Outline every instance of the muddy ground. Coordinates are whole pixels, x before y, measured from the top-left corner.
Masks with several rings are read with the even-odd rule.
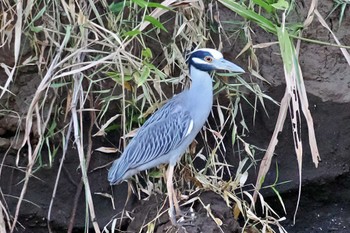
[[[275,165],[278,164],[280,182],[290,181],[277,187],[287,208],[286,216],[271,189],[262,190],[269,203],[287,220],[281,223],[290,232],[304,233],[329,232],[345,233],[350,231],[350,85],[350,68],[338,48],[307,43],[302,43],[301,61],[310,103],[310,109],[314,120],[317,140],[322,161],[317,169],[313,166],[307,143],[307,128],[302,129],[305,148],[303,164],[303,185],[300,206],[295,225],[293,225],[293,215],[295,210],[298,184],[298,172],[289,122],[285,126],[279,137],[279,142],[273,164],[266,179],[266,185],[271,184],[275,181],[276,173]],[[59,152],[52,167],[42,167],[31,180],[20,213],[19,221],[23,226],[18,225],[17,232],[47,232],[47,215],[61,155]],[[118,156],[94,152],[89,168],[89,176],[98,223],[101,227],[107,225],[115,215],[119,216],[127,195],[127,187],[126,183],[111,188],[106,180],[108,164]],[[51,216],[51,226],[55,232],[66,232],[81,175],[79,168],[79,162],[75,148],[71,146],[65,160]],[[5,150],[16,131],[17,122],[0,117],[0,158],[3,162],[0,179],[2,200],[6,200],[7,208],[13,215],[22,186],[23,173],[15,168],[16,154],[13,150],[5,158]],[[282,98],[284,90],[283,79],[283,71],[277,47],[270,47],[263,50],[258,50],[257,55],[260,62],[261,74],[272,83],[272,86],[262,86],[266,93],[278,101]],[[135,196],[131,196],[126,209],[131,211],[135,221],[123,221],[121,225],[123,230],[131,232],[137,231],[144,221],[150,220],[163,205],[165,196],[152,195],[149,200],[139,201]],[[256,122],[248,122],[251,131],[245,136],[245,140],[262,148],[267,148],[278,113],[278,107],[271,103],[265,102],[270,116],[265,115],[260,105]],[[22,114],[39,82],[39,76],[29,71],[16,78],[14,92],[18,96],[5,100],[13,103],[14,109]],[[233,220],[232,211],[219,196],[211,192],[204,192],[199,194],[202,201],[206,204],[210,204],[214,215],[220,218],[223,222],[222,228],[224,232],[240,232],[241,223]],[[209,217],[202,205],[196,202],[193,206],[196,218],[179,231],[188,232],[220,232],[213,220]],[[350,44],[350,21],[347,14],[341,28],[337,29],[339,11],[326,20],[332,27],[343,44]],[[321,40],[333,42],[329,34],[316,20],[307,31],[306,38],[317,38]],[[74,228],[74,232],[83,232],[85,216],[84,192],[79,199]],[[93,148],[116,145],[119,141],[117,134],[102,138],[93,138]],[[173,232],[166,213],[157,222],[156,232]],[[274,39],[265,32],[258,30],[254,37],[255,43],[269,42]],[[332,1],[320,1],[319,11],[325,16],[332,10]],[[297,17],[304,17],[307,12],[305,6],[309,6],[309,1],[299,1],[297,10],[299,13]],[[226,159],[235,167],[237,163],[237,157],[233,151],[228,150]],[[243,104],[243,111],[248,120],[253,113],[250,106]],[[116,208],[112,208],[110,199],[99,194],[108,193],[113,194]],[[221,16],[223,21],[234,17],[228,11],[222,10]],[[251,170],[248,182],[255,183],[257,170]],[[226,48],[225,54],[234,60],[236,52]],[[11,58],[0,55],[0,62],[11,62]],[[7,46],[2,48],[1,54],[9,54]],[[247,61],[242,57],[237,63],[243,66]],[[26,153],[22,150],[20,162],[25,160]],[[257,153],[257,159],[262,158],[262,153]],[[189,212],[189,205],[182,208]],[[238,51],[242,48],[234,48]]]
[[[282,225],[290,232],[349,232],[350,226],[349,152],[350,146],[350,104],[337,104],[330,102],[323,102],[317,97],[309,95],[311,106],[318,106],[311,110],[316,123],[316,132],[322,157],[322,161],[316,170],[313,165],[307,148],[304,157],[302,196],[295,226],[291,223],[296,204],[298,181],[298,174],[293,146],[290,142],[290,128],[287,123],[284,131],[280,136],[280,140],[273,163],[278,163],[279,171],[279,181],[291,181],[278,187],[287,209],[287,219]],[[56,175],[59,164],[58,159],[52,168],[44,168],[37,172],[29,184],[26,199],[21,209],[20,223],[24,225],[25,229],[18,227],[18,232],[47,232],[47,214]],[[125,202],[127,193],[127,183],[112,187],[113,191],[106,180],[107,168],[95,169],[113,160],[114,156],[94,152],[91,160],[89,177],[98,219],[100,226],[107,225],[113,216],[119,214]],[[80,180],[79,163],[75,149],[71,148],[64,163],[64,169],[59,183],[58,190],[52,212],[52,227],[58,232],[65,232],[68,224],[78,184]],[[151,196],[150,200],[139,201],[133,194],[126,209],[132,211],[132,215],[136,219],[132,222],[128,221],[122,222],[122,229],[134,232],[146,221],[153,218],[164,202],[164,196]],[[13,210],[22,186],[20,182],[23,177],[23,173],[14,168],[15,160],[15,154],[10,154],[5,158],[2,172],[2,176],[0,184],[9,208]],[[205,204],[210,204],[214,215],[224,221],[223,232],[239,232],[239,226],[233,219],[232,212],[220,196],[210,192],[204,192],[199,195]],[[246,138],[247,141],[254,142],[257,146],[266,147],[273,128],[273,122],[277,115],[277,106],[268,103],[267,107],[271,114],[269,118],[265,116],[258,118],[253,129]],[[185,227],[188,232],[219,232],[215,223],[207,214],[202,205],[197,202],[192,206],[197,218]],[[84,201],[83,194],[80,198],[75,225],[76,232],[82,231],[84,224]],[[277,199],[270,189],[262,191],[269,202],[279,212],[280,216],[285,216]],[[167,230],[173,231],[166,213],[159,220],[156,232],[163,232]],[[283,95],[283,85],[272,89],[271,95],[277,99]],[[111,201],[97,193],[113,193],[116,207],[116,211],[112,209]],[[276,174],[273,166],[266,180],[266,185],[274,183]],[[94,140],[94,147],[111,143],[102,139],[102,141]],[[249,176],[249,181],[254,182],[257,171],[252,170]],[[236,165],[237,158],[231,157],[232,163]],[[189,206],[184,206],[184,212],[189,212]],[[251,108],[247,106],[245,113],[249,114]]]

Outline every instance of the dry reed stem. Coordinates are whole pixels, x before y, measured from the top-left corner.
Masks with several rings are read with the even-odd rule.
[[[313,121],[309,108],[308,101],[300,67],[298,66],[293,68],[294,72],[290,78],[286,78],[287,88],[289,90],[298,90],[296,95],[291,91],[286,92],[282,100],[279,114],[274,132],[267,150],[261,163],[257,180],[256,187],[257,189],[254,194],[254,200],[256,200],[257,192],[261,187],[263,178],[267,173],[270,167],[273,154],[278,141],[277,137],[279,132],[283,130],[283,125],[286,115],[288,102],[289,104],[293,97],[299,99],[301,105],[301,109],[305,117],[307,123],[310,147],[313,161],[317,168],[320,157],[317,145]],[[305,27],[313,22],[314,14],[318,17],[319,22],[330,32],[343,54],[349,65],[350,65],[350,56],[345,47],[341,44],[318,11],[317,8],[318,0],[313,0],[311,3],[307,18],[304,22]],[[293,220],[295,221],[300,199],[301,191],[302,147],[300,138],[295,138],[295,148],[297,156],[299,171],[299,188],[297,205]],[[293,106],[292,108],[293,112],[292,116],[300,115],[299,106],[296,102],[292,101]],[[293,76],[298,76],[298,85],[291,88],[291,84],[288,80],[294,80]],[[293,128],[295,137],[299,135],[297,128]],[[301,41],[300,38],[297,42],[297,51],[299,50]],[[295,125],[297,123],[296,119],[292,117],[292,121]],[[286,72],[286,77],[290,77],[289,76]],[[297,57],[298,51],[295,56]]]
[[[79,49],[66,57],[59,61],[62,52],[69,38],[70,28],[67,28],[65,37],[45,76],[41,82],[31,103],[27,115],[25,133],[24,139],[22,145],[22,149],[27,143],[28,151],[28,164],[23,186],[17,206],[13,222],[11,228],[11,232],[13,232],[16,225],[21,204],[25,194],[34,163],[37,157],[43,136],[43,131],[46,127],[46,124],[41,125],[39,112],[38,103],[42,95],[49,86],[52,81],[67,76],[75,76],[86,70],[113,59],[120,54],[123,54],[125,46],[130,43],[133,39],[124,40],[119,48],[113,53],[96,61],[91,62],[84,66],[81,62],[70,67],[71,70],[66,72],[62,72],[62,69],[54,73],[57,67],[62,67],[61,65],[66,61],[74,57],[79,57],[79,54],[85,50]],[[72,114],[73,124],[78,152],[79,155],[87,199],[94,228],[96,232],[99,232],[99,228],[96,221],[96,217],[94,211],[92,199],[86,172],[86,167],[82,143],[83,143],[81,135],[78,134],[82,128],[81,120],[82,116],[78,116],[76,107],[80,98],[78,93],[83,93],[80,86],[81,78],[74,78],[75,86],[75,92],[73,96],[71,112]],[[34,112],[37,114],[39,134],[39,142],[33,151],[30,142],[30,137],[33,121]],[[16,35],[21,35],[17,31],[22,28],[20,15],[22,17],[21,4],[17,4],[18,17],[16,30]],[[163,9],[155,9],[151,15],[155,17],[159,17],[167,11]],[[143,31],[151,22],[145,21],[139,26]],[[15,57],[17,62],[20,46],[16,46],[15,47]],[[16,36],[15,45],[20,45],[20,37]],[[11,82],[14,70],[13,68],[7,82]],[[176,1],[166,1],[163,4],[167,5]],[[7,89],[8,83],[4,89]],[[17,155],[17,164],[19,159]],[[4,91],[3,89],[2,96]],[[18,153],[19,156],[20,151]]]
[[[121,68],[126,61],[135,66],[139,66],[142,60],[134,56],[127,51],[127,46],[131,46],[135,39],[131,38],[120,39],[117,34],[104,28],[102,23],[98,24],[92,22],[88,19],[84,19],[81,14],[77,15],[73,4],[68,5],[62,1],[63,8],[71,24],[90,28],[96,37],[95,39],[86,39],[84,43],[76,43],[80,48],[67,48],[67,54],[59,62],[56,58],[62,51],[60,50],[55,56],[48,70],[48,74],[44,78],[42,84],[46,84],[39,88],[29,110],[28,118],[26,122],[25,139],[23,146],[26,142],[29,150],[27,172],[29,176],[25,178],[25,183],[23,187],[20,200],[17,205],[15,222],[12,227],[17,223],[17,216],[27,185],[32,168],[38,152],[36,147],[34,153],[32,151],[29,134],[32,128],[33,114],[40,118],[38,103],[41,97],[48,89],[51,82],[63,80],[67,77],[74,76],[74,86],[73,101],[67,101],[67,109],[72,113],[71,124],[74,124],[74,128],[75,144],[77,145],[81,168],[83,173],[83,177],[85,190],[88,196],[86,201],[88,205],[91,218],[96,232],[100,230],[96,222],[96,218],[87,176],[87,163],[84,158],[90,155],[85,156],[82,146],[83,141],[82,134],[82,116],[85,100],[81,83],[84,78],[82,72],[97,67],[115,63],[116,62]],[[217,112],[220,116],[217,125],[218,129],[209,125],[209,131],[204,133],[205,138],[209,137],[213,134],[215,141],[215,145],[213,149],[206,146],[207,151],[212,151],[208,160],[207,166],[202,172],[203,184],[220,193],[220,189],[216,187],[222,178],[223,166],[229,171],[229,165],[218,162],[218,153],[225,154],[225,149],[222,143],[225,136],[223,132],[225,125],[229,124],[229,118],[223,119],[222,107],[218,101]],[[177,5],[178,1],[173,0],[169,0],[161,3],[166,6],[182,7],[182,3],[188,6],[198,3],[199,17],[204,15],[204,5],[202,1],[190,1],[182,2]],[[196,35],[201,32],[200,29],[204,28],[205,22],[201,19],[199,28],[194,28],[190,21],[183,24],[184,26],[179,29],[177,36],[185,34],[186,30],[186,26],[193,30]],[[88,62],[80,57],[84,54],[99,54],[104,57]],[[177,46],[173,46],[174,54],[170,55],[169,63],[175,65],[176,56],[182,53]],[[57,192],[57,185],[60,174],[59,170],[57,177],[50,205],[50,209],[48,215],[48,221],[50,221],[51,207]],[[125,110],[127,106],[125,96],[125,87],[123,83],[122,87],[123,93],[122,101],[124,124],[126,115]],[[157,8],[150,15],[155,18],[158,18],[169,10]],[[103,46],[108,47],[111,51],[107,56],[105,51],[88,49],[94,45]],[[140,96],[137,100],[144,98],[151,103],[155,96],[153,92]],[[142,31],[146,29],[150,22],[146,21],[136,25],[135,29]],[[40,130],[39,146],[42,140],[45,129],[49,119],[48,117]],[[32,2],[27,5],[26,11],[27,17],[33,5]],[[54,40],[55,36],[48,36],[54,45],[62,47]],[[203,174],[209,169],[214,175],[209,177]],[[122,67],[120,71],[124,84],[124,70]],[[157,90],[160,97],[165,96],[162,90]],[[72,40],[78,40],[77,35],[71,35]],[[204,44],[205,38],[199,38],[200,43]],[[146,81],[144,88],[150,88]],[[62,36],[62,33],[57,32],[58,37]],[[49,73],[51,75],[50,79],[46,80]],[[221,36],[219,47],[222,46]],[[68,131],[66,141],[69,137],[69,129]],[[249,149],[247,143],[244,148]],[[188,34],[183,36],[191,38]],[[195,13],[192,17],[198,17]],[[125,135],[125,124],[123,128]],[[142,192],[149,192],[149,189]],[[73,64],[68,63],[73,60]],[[64,149],[63,158],[66,150]],[[63,160],[60,165],[62,168]],[[101,37],[102,41],[98,41]],[[40,121],[38,123],[40,127]]]
[[[0,201],[0,233],[4,233],[8,232],[6,230],[6,226],[4,213],[5,213],[7,220],[9,216],[8,217],[7,212],[2,203],[2,201]]]
[[[5,87],[1,87],[2,91],[0,95],[1,99],[5,93],[10,91],[8,91],[8,89],[10,84],[13,80],[13,77],[15,73],[18,62],[20,50],[22,31],[23,9],[22,10],[23,5],[22,1],[19,1],[16,5],[17,21],[16,19],[15,28],[15,34],[14,53],[14,66],[10,69],[12,70],[8,73],[8,77],[4,86]]]
[[[18,218],[20,207],[27,189],[28,183],[30,178],[32,174],[32,170],[40,150],[40,146],[43,139],[43,137],[41,129],[45,129],[47,125],[41,125],[39,112],[39,108],[38,103],[43,93],[49,86],[52,80],[52,75],[57,66],[58,61],[63,51],[63,49],[66,45],[69,39],[69,33],[67,33],[61,45],[46,74],[36,90],[35,95],[32,100],[27,113],[25,133],[21,149],[27,144],[28,152],[28,163],[25,177],[24,182],[21,193],[19,199],[17,203],[15,214],[12,225],[10,231],[13,232],[15,228]],[[37,115],[37,120],[39,137],[39,141],[35,148],[33,152],[30,140],[30,135],[32,127],[34,115],[34,111]],[[19,150],[17,154],[17,163],[18,165],[19,155],[22,150]],[[68,26],[67,32],[70,30]]]
[[[69,124],[65,139],[65,143],[64,143],[62,152],[62,156],[56,178],[53,190],[52,195],[49,206],[47,217],[47,225],[50,233],[52,232],[51,223],[51,213],[53,205],[55,199],[59,181],[61,172],[63,167],[63,164],[65,160],[65,155],[66,157],[69,142],[72,130],[72,118]]]
[[[290,51],[291,58],[285,58],[282,52],[282,56],[285,64],[289,64],[288,63],[287,59],[292,61],[289,68],[287,65],[284,66],[286,85],[286,90],[285,95],[282,100],[279,113],[274,132],[267,150],[260,165],[260,167],[256,184],[256,189],[253,196],[256,201],[258,193],[262,185],[264,179],[270,167],[273,153],[278,142],[277,136],[280,131],[282,131],[285,120],[288,107],[290,111],[295,152],[297,157],[299,176],[299,187],[298,198],[294,215],[294,223],[299,205],[301,195],[302,175],[302,159],[303,151],[301,139],[301,125],[300,106],[306,120],[308,128],[309,142],[314,163],[317,168],[320,157],[318,150],[312,116],[309,110],[309,106],[301,69],[298,60],[298,54],[299,50],[294,48],[290,42],[283,41],[290,47]],[[313,1],[311,4],[308,16],[304,23],[305,24],[311,23],[311,18],[312,12],[316,11],[317,1]],[[281,51],[286,48],[281,46]],[[282,23],[282,34],[284,29]],[[279,38],[281,44],[283,39]],[[297,44],[300,45],[300,39]],[[285,21],[283,17],[283,24]]]

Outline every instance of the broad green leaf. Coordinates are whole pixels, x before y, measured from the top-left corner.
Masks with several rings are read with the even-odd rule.
[[[288,9],[289,5],[289,3],[287,1],[283,0],[278,0],[278,2],[274,4],[270,5],[272,6],[276,9],[280,10],[284,10]]]
[[[35,22],[37,20],[42,17],[46,10],[47,6],[45,4],[42,9],[39,11],[37,15],[34,15],[36,16],[32,19],[31,24]]]
[[[51,136],[55,134],[55,130],[57,126],[57,122],[55,121],[53,121],[48,130],[47,135],[47,136]]]
[[[166,10],[171,11],[171,8],[170,8],[159,3],[153,2],[149,2],[148,5],[148,7],[157,8],[163,9]]]
[[[271,13],[275,10],[274,9],[270,4],[263,0],[253,0],[254,3],[258,5],[264,9],[269,13]]]
[[[161,22],[159,21],[155,18],[151,16],[147,15],[146,15],[144,19],[144,20],[149,22],[154,26],[163,30],[166,32],[168,32]]]
[[[121,128],[122,127],[118,124],[112,124],[108,126],[105,130],[105,132],[109,132],[114,131]]]
[[[123,33],[124,36],[128,36],[131,37],[141,34],[141,31],[136,29],[137,30],[134,30]]]
[[[146,59],[151,59],[153,56],[152,52],[150,48],[146,48],[142,50],[142,56]]]
[[[285,67],[287,72],[290,73],[292,69],[293,55],[293,46],[290,40],[290,39],[288,32],[284,29],[286,28],[277,27],[277,32],[280,48],[283,61]]]
[[[130,1],[122,1],[117,3],[113,2],[113,3],[109,5],[109,10],[114,13],[118,13],[122,11],[123,9],[124,11],[124,7],[128,5],[130,5]]]
[[[138,87],[143,85],[143,84],[147,79],[149,77],[151,69],[150,71],[150,69],[146,64],[141,71],[141,76],[135,80],[138,86]]]
[[[149,177],[155,178],[159,178],[163,177],[163,172],[162,171],[157,169],[158,170],[153,170],[149,172]]]
[[[130,75],[124,74],[124,79],[122,79],[121,74],[116,72],[106,72],[107,76],[113,79],[116,83],[121,84],[122,84],[123,80],[125,82],[131,81],[129,80],[132,80],[132,76]]]
[[[135,3],[142,8],[148,7],[153,8],[158,8],[166,10],[171,10],[170,8],[166,6],[156,2],[149,2],[142,0],[133,0],[131,1]]]
[[[42,17],[45,12],[47,8],[45,5],[34,17],[30,22],[26,28],[23,30],[26,31],[29,27],[31,31],[36,32],[36,33],[41,31],[43,29],[36,28],[36,26],[34,26],[34,24],[38,19],[42,18]],[[41,25],[40,27],[42,27]]]
[[[42,31],[43,27],[41,26],[32,26],[34,27],[30,27],[30,30],[36,33],[38,33]]]
[[[218,1],[231,10],[235,12],[244,18],[246,18],[251,20],[256,23],[265,30],[271,32],[276,33],[276,26],[271,21],[249,9],[245,6],[241,5],[238,3],[232,0],[220,0]]]
[[[138,5],[142,8],[145,8],[148,4],[149,3],[143,0],[132,0],[132,2],[136,3]]]

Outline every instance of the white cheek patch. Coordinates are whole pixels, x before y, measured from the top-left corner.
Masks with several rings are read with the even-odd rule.
[[[192,57],[193,62],[197,64],[203,64],[207,65],[209,63],[199,58],[194,57],[193,59]]]
[[[207,48],[203,49],[200,49],[198,50],[205,51],[211,54],[211,56],[215,59],[219,59],[223,58],[223,57],[222,53],[214,49]]]

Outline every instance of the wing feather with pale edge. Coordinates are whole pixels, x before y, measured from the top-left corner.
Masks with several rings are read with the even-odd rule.
[[[130,169],[138,168],[137,167],[155,160],[161,156],[170,152],[171,150],[176,149],[191,131],[193,127],[193,121],[188,111],[186,111],[179,105],[175,102],[169,102],[151,116],[139,130],[136,136],[131,141],[124,152],[122,156],[125,156],[126,165]]]

